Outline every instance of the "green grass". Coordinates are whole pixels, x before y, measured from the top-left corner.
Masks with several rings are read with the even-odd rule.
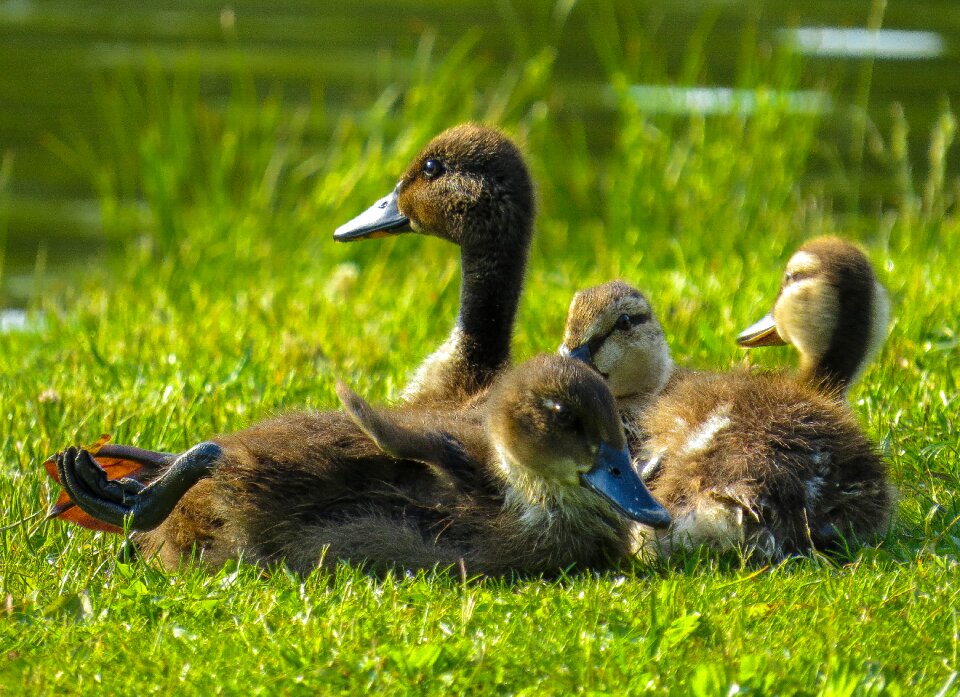
[[[598,149],[583,127],[563,117],[563,94],[551,82],[554,56],[549,46],[523,45],[509,69],[474,56],[475,36],[438,59],[424,41],[411,77],[391,77],[380,98],[355,120],[289,106],[276,94],[262,105],[241,71],[226,107],[204,100],[194,71],[109,78],[98,89],[105,126],[97,142],[49,141],[97,187],[107,235],[130,243],[76,280],[45,285],[34,303],[44,319],[32,332],[0,335],[0,598],[0,694],[282,693],[565,694],[956,694],[959,688],[960,479],[956,261],[960,247],[956,180],[944,168],[955,122],[947,111],[932,136],[928,167],[911,170],[903,130],[873,135],[871,157],[900,184],[900,199],[876,214],[842,216],[809,173],[809,160],[822,151],[816,118],[787,115],[774,98],[753,117],[648,118],[622,89],[636,74],[636,56],[604,32],[598,11],[597,49],[604,52],[615,108],[612,146]],[[842,559],[799,559],[768,569],[698,554],[653,568],[638,563],[621,574],[577,574],[557,582],[470,580],[439,574],[374,579],[348,567],[302,579],[240,565],[211,576],[191,569],[175,576],[118,561],[119,540],[36,518],[55,494],[39,465],[53,450],[111,432],[114,441],[173,451],[283,410],[335,407],[334,381],[339,376],[376,401],[394,399],[413,367],[446,335],[455,313],[459,280],[454,247],[415,236],[350,245],[332,243],[331,230],[391,188],[406,159],[436,131],[469,117],[500,123],[523,143],[539,184],[541,211],[515,342],[518,360],[557,346],[569,297],[580,287],[619,275],[648,290],[681,362],[713,368],[743,360],[731,337],[769,308],[786,258],[803,239],[821,233],[841,233],[863,242],[895,300],[896,313],[886,348],[851,396],[866,429],[883,447],[901,493],[897,523],[885,543]],[[747,61],[743,85],[772,88],[799,85],[803,67],[777,56]],[[763,365],[791,365],[789,351],[750,354]],[[305,132],[328,133],[322,142],[307,142]],[[49,271],[65,262],[50,255]]]

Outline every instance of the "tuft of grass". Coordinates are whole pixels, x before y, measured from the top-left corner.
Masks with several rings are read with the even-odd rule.
[[[821,149],[816,118],[786,114],[776,92],[800,84],[802,67],[781,56],[765,62],[745,47],[741,84],[759,90],[759,108],[751,116],[668,117],[646,114],[627,89],[636,80],[663,77],[641,32],[606,32],[609,5],[598,0],[588,29],[609,76],[614,139],[598,145],[588,126],[564,119],[565,94],[550,79],[557,56],[548,44],[517,38],[517,58],[507,69],[475,50],[481,37],[471,35],[442,57],[425,34],[407,74],[387,72],[379,99],[360,112],[340,116],[318,100],[307,109],[260,90],[239,69],[226,104],[206,97],[197,67],[107,77],[96,91],[105,123],[98,142],[49,141],[98,188],[107,233],[128,243],[66,290],[41,297],[44,324],[0,336],[0,601],[0,694],[145,693],[501,693],[819,694],[834,695],[950,694],[957,690],[960,529],[958,287],[951,276],[960,235],[956,178],[945,169],[956,121],[948,109],[932,133],[928,172],[911,172],[902,117],[886,137],[874,133],[869,155],[884,163],[901,194],[894,207],[857,218],[834,213],[833,202],[806,177],[810,160]],[[410,371],[448,333],[456,308],[459,277],[453,247],[415,236],[351,245],[333,244],[331,230],[389,189],[409,156],[439,129],[467,119],[491,120],[517,136],[530,157],[540,191],[538,231],[516,334],[517,359],[555,348],[571,293],[585,285],[619,275],[648,291],[681,362],[715,368],[743,360],[730,338],[769,307],[783,263],[797,243],[814,234],[841,233],[863,241],[896,302],[888,345],[853,392],[854,408],[889,459],[901,497],[897,524],[883,543],[840,558],[795,559],[769,569],[699,553],[653,567],[638,562],[617,574],[572,574],[558,582],[470,579],[440,572],[376,579],[348,566],[301,580],[280,569],[262,573],[242,563],[209,575],[191,567],[174,576],[118,558],[120,539],[44,522],[38,516],[54,493],[39,464],[54,450],[110,432],[114,441],[173,451],[286,409],[335,408],[334,379],[341,376],[375,401],[394,398]],[[749,354],[752,363],[792,365],[789,351]],[[534,20],[562,31],[569,2]],[[692,45],[683,78],[691,83],[705,72]]]

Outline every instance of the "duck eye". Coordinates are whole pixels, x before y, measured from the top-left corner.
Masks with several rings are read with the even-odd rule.
[[[572,410],[564,403],[548,398],[543,401],[543,406],[547,411],[550,416],[552,421],[560,428],[570,428],[576,423],[576,417]]]
[[[625,331],[633,327],[649,321],[651,315],[647,312],[642,312],[633,315],[623,314],[618,317],[614,325],[614,329],[617,330]]]
[[[790,272],[786,272],[784,276],[784,281],[783,281],[785,285],[791,283],[794,279],[794,275]]]
[[[427,159],[422,166],[422,171],[426,177],[432,179],[437,177],[443,173],[443,165],[438,159]]]

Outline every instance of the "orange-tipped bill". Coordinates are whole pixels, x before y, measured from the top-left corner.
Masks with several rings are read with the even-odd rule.
[[[374,205],[348,222],[338,227],[334,233],[334,240],[339,241],[349,241],[373,238],[411,231],[409,219],[401,213],[398,207],[398,192],[395,188],[391,193],[377,201]]]
[[[772,314],[767,314],[763,318],[744,330],[737,336],[736,341],[741,347],[750,348],[765,346],[781,346],[787,343],[780,335],[777,330],[776,324]]]

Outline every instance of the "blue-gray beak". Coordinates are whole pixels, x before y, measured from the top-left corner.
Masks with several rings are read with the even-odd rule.
[[[581,484],[607,499],[622,513],[633,520],[655,528],[665,528],[669,526],[671,518],[667,510],[654,499],[633,468],[627,448],[617,450],[602,442],[593,468],[581,476]]]
[[[592,354],[588,345],[584,344],[572,349],[563,348],[562,353],[567,356],[583,362],[592,366]]]
[[[338,241],[348,241],[379,237],[411,230],[409,219],[400,212],[398,206],[398,190],[394,189],[391,193],[377,201],[374,205],[348,222],[338,227],[334,233],[334,239]]]

